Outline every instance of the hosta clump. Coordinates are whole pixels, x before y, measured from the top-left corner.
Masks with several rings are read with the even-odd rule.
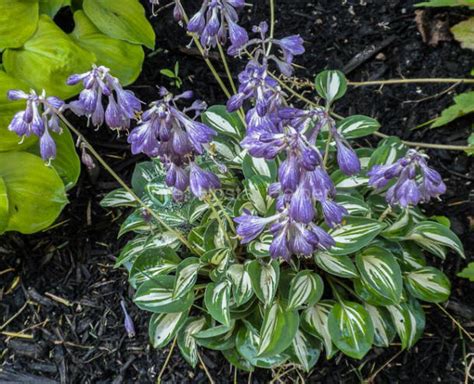
[[[116,263],[128,268],[130,284],[137,290],[133,301],[142,309],[153,313],[149,327],[151,344],[162,349],[176,338],[182,354],[191,365],[197,364],[199,348],[219,350],[236,368],[251,371],[256,367],[269,368],[289,363],[310,371],[323,351],[328,360],[340,351],[349,357],[361,359],[373,346],[387,347],[398,337],[403,348],[411,348],[424,332],[425,315],[420,301],[437,303],[447,300],[450,292],[450,282],[441,271],[428,265],[426,256],[433,255],[444,259],[450,249],[463,256],[462,244],[442,219],[428,217],[414,203],[439,195],[444,189],[441,178],[428,165],[425,155],[410,150],[395,136],[380,142],[377,148],[360,147],[354,140],[371,134],[380,127],[374,119],[358,115],[335,121],[331,113],[334,102],[345,93],[345,79],[340,72],[326,71],[316,77],[316,89],[327,105],[298,110],[288,105],[284,93],[266,75],[266,62],[255,61],[246,68],[255,81],[241,88],[232,109],[252,103],[244,125],[237,112],[229,112],[225,106],[212,106],[201,114],[201,123],[215,132],[199,153],[199,166],[219,178],[220,190],[176,200],[167,182],[168,164],[157,158],[137,166],[132,182],[134,190],[160,217],[160,223],[145,212],[125,190],[114,191],[103,200],[104,207],[128,206],[136,209],[123,224],[119,235],[132,231],[137,234],[123,249]],[[244,84],[249,77],[240,76]]]

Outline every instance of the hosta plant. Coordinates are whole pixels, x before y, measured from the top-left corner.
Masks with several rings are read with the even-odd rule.
[[[328,359],[340,352],[359,360],[374,346],[386,347],[398,336],[403,348],[411,348],[423,333],[425,317],[421,302],[444,302],[450,295],[450,282],[443,272],[429,265],[426,257],[445,258],[450,250],[463,255],[462,244],[443,219],[427,217],[416,205],[444,192],[445,187],[438,173],[429,167],[426,155],[407,148],[396,136],[385,139],[375,148],[359,147],[352,149],[351,142],[372,133],[380,127],[376,120],[362,115],[351,116],[337,122],[330,116],[335,100],[343,96],[346,86],[344,76],[336,71],[326,71],[316,76],[316,87],[320,96],[326,100],[325,106],[304,110],[289,107],[277,85],[266,77],[261,84],[265,98],[246,92],[253,103],[244,124],[238,114],[219,104],[202,111],[202,103],[194,103],[187,116],[178,107],[190,94],[174,96],[161,88],[162,100],[152,103],[129,138],[133,152],[145,152],[154,159],[136,166],[132,181],[133,190],[158,216],[159,220],[138,204],[130,193],[122,189],[109,193],[102,202],[103,207],[134,207],[133,213],[122,224],[119,235],[135,233],[117,258],[117,265],[128,268],[130,284],[136,289],[134,301],[139,308],[152,313],[149,326],[150,341],[155,348],[164,348],[176,337],[182,355],[192,365],[197,364],[200,347],[218,350],[237,368],[252,371],[255,367],[270,368],[286,363],[294,363],[309,371],[323,351]],[[254,62],[245,70],[266,72],[259,62]],[[261,120],[253,128],[251,117]]]

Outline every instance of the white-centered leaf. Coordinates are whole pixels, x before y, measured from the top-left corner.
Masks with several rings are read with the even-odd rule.
[[[319,95],[326,100],[329,104],[338,99],[342,97],[345,93],[347,89],[347,81],[343,73],[339,71],[333,70],[327,70],[320,73],[316,76],[315,83],[316,89]]]
[[[211,283],[207,285],[204,297],[204,302],[209,313],[215,320],[224,325],[229,326],[230,324],[230,304],[231,288],[231,284],[229,280],[225,280],[218,283]]]
[[[232,289],[234,302],[237,307],[242,305],[249,301],[252,297],[253,293],[250,276],[246,270],[244,265],[240,264],[232,264],[227,271],[227,275],[230,279],[232,283]]]
[[[149,325],[149,336],[151,344],[155,348],[162,348],[166,346],[174,337],[184,323],[187,317],[187,311],[183,312],[173,313],[156,313],[151,317]]]
[[[389,313],[384,307],[377,306],[373,306],[366,303],[363,305],[369,314],[373,324],[374,328],[374,345],[381,347],[388,347],[392,341],[395,335],[396,331]]]
[[[424,301],[437,303],[446,301],[449,297],[451,290],[451,284],[449,278],[441,271],[433,267],[428,266],[411,272],[406,275],[406,280],[407,288],[414,297]]]
[[[415,299],[409,303],[402,303],[398,305],[390,306],[386,306],[391,316],[396,330],[401,340],[403,349],[411,348],[422,335],[425,325],[425,315],[423,310],[417,301]]]
[[[317,265],[322,269],[330,274],[344,278],[358,278],[359,275],[355,266],[350,257],[343,255],[333,255],[329,253],[325,252],[317,252],[315,256],[315,260]]]
[[[319,275],[308,270],[303,270],[296,274],[291,281],[290,286],[288,303],[287,308],[288,310],[299,309],[304,305],[314,305],[322,296],[324,289],[323,281]]]
[[[204,317],[198,318],[192,317],[194,318],[189,318],[181,329],[178,334],[178,346],[182,355],[185,359],[192,367],[196,366],[199,359],[198,357],[197,342],[193,336],[199,332],[204,328],[206,324],[206,320]]]
[[[339,131],[345,139],[353,139],[362,137],[367,136],[372,134],[380,128],[380,123],[376,120],[370,117],[361,115],[355,115],[345,118],[338,122],[337,126]]]
[[[247,264],[247,271],[249,274],[251,281],[252,287],[256,295],[266,306],[270,304],[275,296],[278,287],[280,271],[279,264],[275,259],[269,264],[262,263],[257,260],[255,260]]]
[[[302,327],[305,331],[317,337],[322,339],[325,347],[326,355],[327,359],[330,359],[335,353],[337,351],[334,347],[328,326],[328,320],[329,314],[334,305],[334,301],[324,300],[304,310],[301,315]]]
[[[185,259],[178,265],[176,275],[173,292],[173,296],[177,298],[181,297],[192,289],[196,281],[198,276],[198,272],[201,267],[200,260],[194,257],[189,257]]]

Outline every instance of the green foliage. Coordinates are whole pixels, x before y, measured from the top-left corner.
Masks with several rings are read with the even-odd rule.
[[[467,267],[465,267],[462,271],[458,273],[458,276],[464,278],[468,279],[472,282],[474,282],[474,262],[470,262]]]
[[[101,203],[107,207],[129,207],[135,209],[124,223],[137,235],[126,245],[116,263],[128,267],[130,283],[136,288],[135,303],[142,309],[154,313],[150,321],[150,340],[155,347],[164,348],[176,336],[182,356],[193,366],[198,362],[198,348],[220,350],[230,363],[242,370],[251,371],[256,367],[271,368],[292,362],[307,371],[314,366],[323,350],[328,360],[339,352],[360,360],[374,346],[388,347],[398,336],[403,348],[411,348],[424,332],[425,316],[419,301],[442,302],[449,297],[450,283],[440,270],[426,265],[425,253],[444,258],[450,250],[464,256],[462,245],[443,217],[431,220],[417,209],[395,209],[385,214],[386,202],[367,188],[367,170],[375,164],[392,164],[406,153],[407,148],[399,139],[391,137],[381,141],[379,147],[359,149],[363,168],[357,179],[333,171],[332,176],[338,188],[338,200],[350,213],[340,226],[328,230],[337,243],[330,250],[317,252],[312,258],[293,258],[290,263],[270,259],[269,248],[273,235],[266,231],[247,245],[238,245],[224,215],[239,216],[244,208],[262,216],[271,216],[275,211],[275,200],[267,194],[268,187],[275,179],[279,159],[270,162],[257,159],[234,150],[243,136],[244,129],[237,115],[228,113],[224,106],[212,106],[202,116],[202,120],[218,132],[217,140],[210,145],[210,153],[230,169],[222,179],[223,187],[218,196],[225,211],[219,210],[219,221],[207,201],[174,202],[164,182],[165,171],[157,160],[138,164],[132,179],[133,190],[170,225],[188,239],[199,252],[193,254],[181,245],[172,234],[153,219],[143,220],[143,212],[123,189],[108,194]],[[338,129],[350,129],[350,137],[359,138],[371,133],[380,126],[375,120],[360,115],[343,120]],[[336,73],[326,73],[320,80],[320,93],[334,99],[342,92],[344,80]],[[336,169],[334,156],[329,155],[328,171]]]
[[[68,98],[76,95],[80,89],[80,85],[73,87],[66,85],[66,80],[71,74],[89,71],[92,64],[105,65],[126,85],[135,81],[141,70],[144,58],[144,52],[141,44],[154,47],[154,33],[138,0],[105,1],[75,2],[73,6],[75,27],[71,34],[66,33],[54,23],[53,18],[62,7],[71,6],[70,0],[13,0],[0,3],[0,47],[2,67],[0,71],[0,156],[31,162],[34,172],[28,169],[24,172],[28,177],[19,177],[20,165],[13,161],[1,164],[0,203],[0,233],[12,230],[29,233],[43,229],[52,224],[66,202],[65,192],[75,185],[80,173],[80,164],[73,139],[67,129],[63,129],[63,135],[52,133],[57,146],[57,156],[48,169],[39,157],[39,151],[35,135],[21,140],[16,134],[7,129],[15,113],[25,108],[24,101],[7,101],[7,91],[13,89],[45,91],[47,95]],[[48,183],[41,183],[42,176]],[[28,168],[25,164],[20,169]]]
[[[431,0],[429,1],[416,4],[416,6],[421,7],[421,6],[426,7],[446,7],[467,6],[473,6],[474,8],[474,0]]]

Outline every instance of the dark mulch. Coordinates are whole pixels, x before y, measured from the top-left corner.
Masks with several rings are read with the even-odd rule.
[[[0,382],[73,383],[152,383],[161,369],[168,351],[153,351],[147,344],[147,314],[137,310],[130,301],[132,293],[126,282],[127,273],[113,268],[113,259],[125,242],[115,240],[118,226],[126,212],[102,210],[97,204],[102,195],[118,186],[104,172],[89,174],[84,170],[78,185],[70,194],[71,203],[65,210],[56,229],[30,236],[12,234],[2,237],[0,251],[0,332],[22,332],[33,339],[12,338],[0,333],[0,357],[3,361]],[[346,69],[351,80],[428,77],[466,77],[474,65],[474,53],[460,48],[455,41],[442,42],[434,47],[424,44],[415,24],[413,1],[353,0],[335,1],[277,0],[277,37],[299,32],[307,42],[307,54],[297,62],[305,67],[297,75],[311,79],[314,73],[326,68]],[[465,381],[465,357],[474,350],[448,316],[435,306],[426,306],[427,324],[425,335],[412,350],[399,353],[399,347],[394,346],[386,350],[375,349],[361,362],[339,356],[328,362],[321,359],[308,381],[327,383],[350,383],[369,378],[376,373],[375,382],[426,383],[460,383]],[[462,144],[467,136],[474,119],[466,117],[442,129],[411,129],[435,116],[451,102],[453,95],[469,88],[460,85],[445,93],[447,85],[403,85],[397,86],[352,88],[339,106],[341,114],[360,113],[377,117],[383,124],[382,132],[400,135],[407,140],[440,143]],[[147,59],[142,76],[132,88],[146,101],[156,97],[155,84],[168,85],[168,80],[159,75],[159,69],[172,66],[179,60],[185,88],[191,88],[210,103],[223,102],[222,94],[200,59],[186,47],[189,40],[166,12],[152,21],[157,29],[159,51]],[[427,207],[429,213],[448,216],[455,231],[470,251],[474,238],[471,230],[474,211],[470,194],[474,171],[471,160],[459,152],[429,151],[435,166],[442,172],[450,190],[442,200]],[[456,274],[466,263],[453,254],[443,263],[431,260],[452,278],[453,294],[448,309],[468,331],[473,331],[474,294],[467,281],[457,278]],[[117,140],[103,129],[98,133],[91,131],[88,135],[116,170],[127,180],[138,158],[130,158],[123,140]],[[207,378],[201,368],[192,369],[175,352],[163,376],[166,382],[206,382]],[[233,375],[229,366],[217,352],[203,351],[202,356],[216,383],[232,382]],[[458,9],[439,9],[427,12],[426,20],[443,19],[450,25],[466,18],[471,12]],[[265,1],[255,1],[244,16],[246,26],[267,18],[268,9]],[[124,297],[137,328],[137,335],[131,339],[126,336],[119,303]],[[251,382],[266,382],[270,377],[269,372],[257,371]],[[372,48],[376,53],[361,60],[352,58]],[[238,382],[247,382],[248,375],[239,373]],[[280,380],[290,383],[294,371]]]

